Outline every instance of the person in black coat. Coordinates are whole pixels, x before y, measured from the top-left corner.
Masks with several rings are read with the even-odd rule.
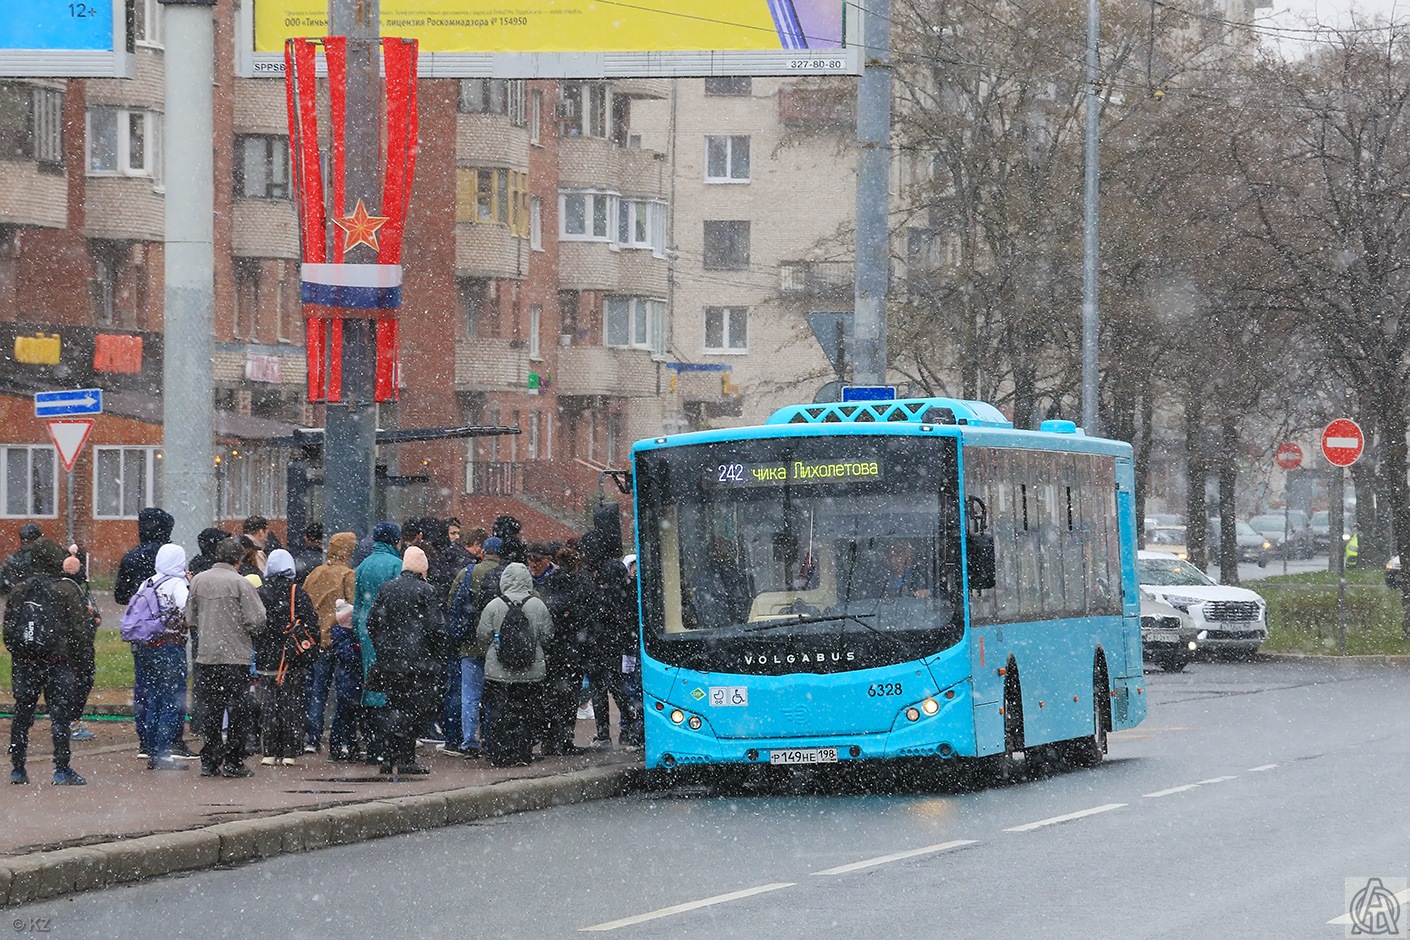
[[[156,556],[162,545],[170,541],[175,522],[171,514],[157,507],[148,507],[139,511],[137,522],[138,526],[139,544],[123,556],[114,583],[114,598],[117,603],[125,607],[133,595],[145,580],[155,575]]]
[[[540,587],[540,592],[554,622],[554,635],[545,646],[546,678],[543,689],[542,753],[546,755],[578,753],[574,737],[580,690],[585,672],[583,656],[588,634],[587,615],[592,606],[592,584],[581,574],[581,556],[575,548],[561,548],[556,555],[553,567]]]
[[[624,659],[635,664],[637,653],[636,604],[635,589],[627,575],[625,567],[607,540],[594,530],[587,533],[579,543],[584,559],[584,577],[588,580],[590,600],[584,611],[587,639],[585,658],[592,694],[596,731],[594,745],[611,744],[610,730],[609,695],[617,704],[621,722],[621,743],[631,745],[639,743],[641,718],[623,672]]]
[[[368,688],[387,695],[387,755],[379,770],[383,773],[426,774],[430,771],[416,762],[415,747],[417,734],[438,714],[444,697],[444,666],[450,646],[441,592],[426,580],[428,565],[425,553],[418,546],[409,546],[404,553],[401,576],[381,585],[368,617],[367,629],[376,657],[368,678]]]
[[[296,766],[296,758],[303,753],[304,697],[307,668],[313,656],[287,656],[285,641],[293,622],[302,623],[314,636],[313,651],[316,655],[319,623],[316,607],[308,594],[295,580],[295,563],[289,552],[279,548],[268,556],[264,578],[258,592],[266,611],[266,628],[254,637],[255,660],[261,709],[261,738],[262,764]]]

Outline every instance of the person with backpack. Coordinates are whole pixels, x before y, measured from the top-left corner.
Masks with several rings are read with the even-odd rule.
[[[189,592],[186,572],[187,554],[181,546],[169,543],[160,547],[155,560],[155,573],[141,583],[130,599],[120,625],[120,634],[131,646],[134,663],[134,704],[140,753],[147,755],[148,770],[185,770],[186,766],[172,753],[184,720],[188,674],[186,654],[188,632],[185,614]]]
[[[296,766],[298,756],[304,753],[305,689],[308,670],[319,650],[320,640],[319,615],[312,599],[296,579],[297,572],[295,560],[289,550],[274,549],[267,557],[263,582],[257,590],[265,610],[265,626],[254,637],[255,666],[260,704],[262,765]]]
[[[526,766],[530,763],[541,697],[541,687],[546,674],[544,646],[553,636],[554,625],[547,607],[533,593],[532,576],[526,564],[514,562],[504,566],[499,579],[498,593],[485,607],[478,622],[477,633],[480,640],[488,644],[485,663],[485,695],[489,720],[485,743],[490,763],[495,766]]]
[[[32,550],[34,543],[43,537],[42,529],[32,521],[21,526],[18,535],[21,546],[0,564],[0,595],[6,595],[27,581],[32,572]]]
[[[378,653],[368,633],[368,619],[382,585],[397,578],[404,568],[398,547],[401,539],[401,527],[391,521],[381,521],[374,526],[371,534],[372,546],[367,556],[355,566],[355,589],[353,622],[363,669],[362,717],[368,744],[367,762],[381,764],[386,754],[385,725],[387,702],[385,694],[370,687],[368,681]]]
[[[125,607],[141,584],[156,573],[155,562],[156,556],[162,546],[169,542],[175,523],[174,516],[159,507],[146,507],[139,511],[137,520],[139,544],[127,552],[121,560],[114,584],[114,598],[117,604]]]
[[[6,606],[2,639],[12,658],[12,691],[16,705],[10,735],[11,784],[28,784],[26,764],[28,741],[39,698],[43,694],[51,723],[55,785],[83,785],[87,781],[70,767],[70,723],[73,711],[75,682],[70,656],[84,629],[82,600],[75,584],[62,577],[63,549],[50,539],[40,539],[32,548],[30,577],[11,593]]]
[[[416,761],[415,747],[418,735],[439,712],[443,699],[445,662],[449,643],[444,614],[442,592],[427,581],[428,560],[424,551],[415,545],[405,549],[400,576],[381,585],[368,617],[367,631],[376,653],[367,686],[386,696],[386,751],[380,765],[380,773],[424,775],[430,771]]]
[[[97,629],[101,624],[101,614],[91,596],[86,575],[87,555],[75,544],[71,544],[62,566],[64,577],[77,587],[84,607],[84,628],[76,648],[71,650],[70,662],[75,674],[74,719],[70,726],[70,741],[92,740],[96,735],[82,725],[81,719],[96,678],[95,646]]]

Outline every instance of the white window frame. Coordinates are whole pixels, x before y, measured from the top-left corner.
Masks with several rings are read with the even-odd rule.
[[[705,182],[712,184],[746,184],[750,182],[752,171],[750,135],[711,135],[705,137]],[[722,147],[724,175],[712,173],[712,149]],[[743,154],[743,175],[736,175],[736,157],[742,148]]]
[[[542,233],[542,208],[543,202],[541,197],[533,196],[530,200],[530,246],[533,251],[544,251]]]
[[[538,304],[532,304],[529,308],[529,320],[527,346],[528,350],[528,355],[531,360],[542,360],[540,336],[542,324],[542,306]]]
[[[566,82],[561,91],[566,113],[562,125],[562,137],[593,137],[603,139],[609,138],[611,130],[611,94],[606,82],[602,81]]]
[[[0,518],[58,518],[58,466],[56,450],[52,445],[30,445],[10,444],[0,446]],[[10,512],[9,473],[10,452],[26,451],[26,474],[28,479],[23,510],[19,512]],[[36,480],[35,471],[46,455],[49,467],[47,486],[48,507],[35,499]],[[41,500],[47,494],[40,493]]]
[[[748,353],[748,306],[706,306],[703,323],[704,333],[703,351],[708,354],[738,355]],[[716,312],[721,317],[721,328],[720,343],[711,345],[709,323],[711,318]],[[736,344],[731,333],[739,333],[742,329],[744,335],[743,342]],[[735,325],[736,319],[743,320],[742,324]]]
[[[603,299],[603,345],[613,348],[645,349],[652,352],[654,356],[664,356],[666,343],[666,304],[664,300],[646,297],[609,296]],[[626,330],[625,340],[620,332],[624,325]]]
[[[160,48],[164,47],[162,28],[162,4],[157,0],[135,0],[136,12],[141,11],[134,25],[134,41],[139,45]]]
[[[665,258],[666,203],[658,201],[621,198],[618,202],[614,242],[618,248],[650,250],[657,257]],[[644,240],[638,236],[643,232],[645,236]]]
[[[540,433],[540,411],[531,411],[528,416],[528,426],[526,436],[526,459],[531,460],[539,459]]]
[[[87,175],[96,177],[145,176],[160,182],[160,120],[154,112],[107,106],[93,105],[86,110],[85,166]],[[112,167],[95,168],[95,146],[99,138],[95,130],[95,118],[100,113],[113,113],[113,132],[116,138],[112,143]],[[141,141],[141,164],[134,165],[132,151],[132,131],[140,127]]]
[[[249,199],[286,200],[292,199],[289,140],[286,135],[259,134],[240,134],[235,137],[234,165],[237,173],[236,197]],[[251,180],[248,170],[250,163],[247,153],[250,147],[255,147],[257,168],[263,177],[263,192],[250,192]],[[284,188],[283,194],[270,194],[280,187]]]
[[[32,90],[32,113],[31,134],[33,159],[39,163],[60,166],[64,163],[63,140],[63,113],[64,92],[60,89],[37,86]]]
[[[542,90],[534,90],[530,93],[529,104],[529,128],[531,145],[541,145],[541,131],[544,96]]]
[[[564,241],[588,241],[613,242],[615,217],[617,212],[616,203],[619,197],[617,193],[604,190],[559,190],[559,240]],[[583,231],[573,232],[569,230],[570,219],[569,206],[578,200],[582,200]],[[597,222],[600,217],[603,225],[599,233]]]
[[[507,90],[507,112],[512,124],[518,127],[526,127],[528,118],[527,95],[526,81],[521,80],[510,80]]]
[[[94,446],[92,503],[93,519],[135,519],[142,508],[160,504],[160,448],[148,446]],[[118,455],[119,466],[116,480],[118,487],[118,505],[116,513],[106,511],[100,496],[100,488],[107,476],[103,471],[104,458],[113,452]],[[130,454],[141,454],[143,464],[141,486],[141,497],[134,511],[129,514],[124,511],[130,484],[127,478],[127,459]]]

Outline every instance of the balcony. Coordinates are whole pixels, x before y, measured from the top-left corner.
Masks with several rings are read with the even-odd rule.
[[[470,495],[502,497],[516,497],[524,491],[524,463],[497,461],[469,461],[466,465],[466,493]]]
[[[152,178],[139,176],[91,176],[86,179],[85,194],[85,235],[90,238],[158,241],[162,240],[164,231],[164,196],[154,190]]]
[[[659,78],[630,78],[616,80],[613,85],[613,90],[615,94],[633,98],[656,99],[663,99],[669,96],[670,88],[670,80]]]
[[[583,136],[574,137],[565,136],[560,141],[559,180],[561,187],[615,188],[619,185],[621,148],[608,139]]]
[[[32,225],[62,229],[67,223],[67,177],[60,166],[56,172],[34,161],[18,160],[2,160],[0,164],[0,224],[17,225]]]
[[[642,349],[627,349],[596,346],[569,346],[559,350],[559,368],[556,381],[559,395],[639,398],[654,397],[657,393],[657,369],[649,351]]]
[[[626,196],[664,198],[667,192],[668,180],[668,170],[665,155],[653,150],[628,149],[621,151],[619,182],[620,191]]]
[[[264,257],[299,258],[299,249],[297,223],[293,202],[289,200],[251,199],[236,198],[233,207],[232,252],[239,257]]]
[[[530,137],[528,128],[515,126],[507,115],[475,114],[456,114],[456,159],[458,163],[482,166],[505,167],[526,172],[529,164]]]
[[[613,290],[618,293],[661,298],[666,296],[668,266],[665,259],[654,256],[651,251],[643,249],[624,249],[616,253],[617,263],[617,281]]]
[[[822,88],[784,88],[779,91],[779,121],[787,127],[801,130],[812,129],[823,130],[847,128],[855,125],[855,94],[851,89],[838,86],[830,86]]]
[[[510,340],[486,338],[456,343],[455,358],[455,382],[457,388],[478,391],[524,391],[527,387],[527,379],[530,368],[527,345]]]
[[[852,296],[855,290],[854,267],[852,261],[789,261],[780,263],[780,290],[783,295],[794,298],[839,299]]]
[[[559,285],[562,289],[618,291],[621,252],[613,251],[605,241],[559,241]]]
[[[456,237],[456,275],[462,277],[504,278],[519,279],[528,263],[529,252],[527,240],[513,235],[507,225],[495,223],[457,223],[455,227]]]

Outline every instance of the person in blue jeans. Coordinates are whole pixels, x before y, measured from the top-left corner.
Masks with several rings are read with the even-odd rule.
[[[186,647],[188,631],[184,613],[189,590],[186,574],[186,552],[181,546],[169,543],[161,546],[156,556],[156,574],[147,580],[154,585],[164,626],[163,632],[150,642],[132,644],[135,672],[134,711],[137,716],[139,741],[147,750],[149,770],[186,770],[186,764],[172,756],[174,744],[180,738],[184,716],[187,685]]]
[[[353,605],[340,598],[335,607],[335,621],[331,633],[332,642],[331,657],[335,663],[334,677],[335,709],[329,735],[329,755],[333,761],[354,761],[363,757],[357,741],[361,725],[363,680],[361,653],[356,632],[353,626]]]

